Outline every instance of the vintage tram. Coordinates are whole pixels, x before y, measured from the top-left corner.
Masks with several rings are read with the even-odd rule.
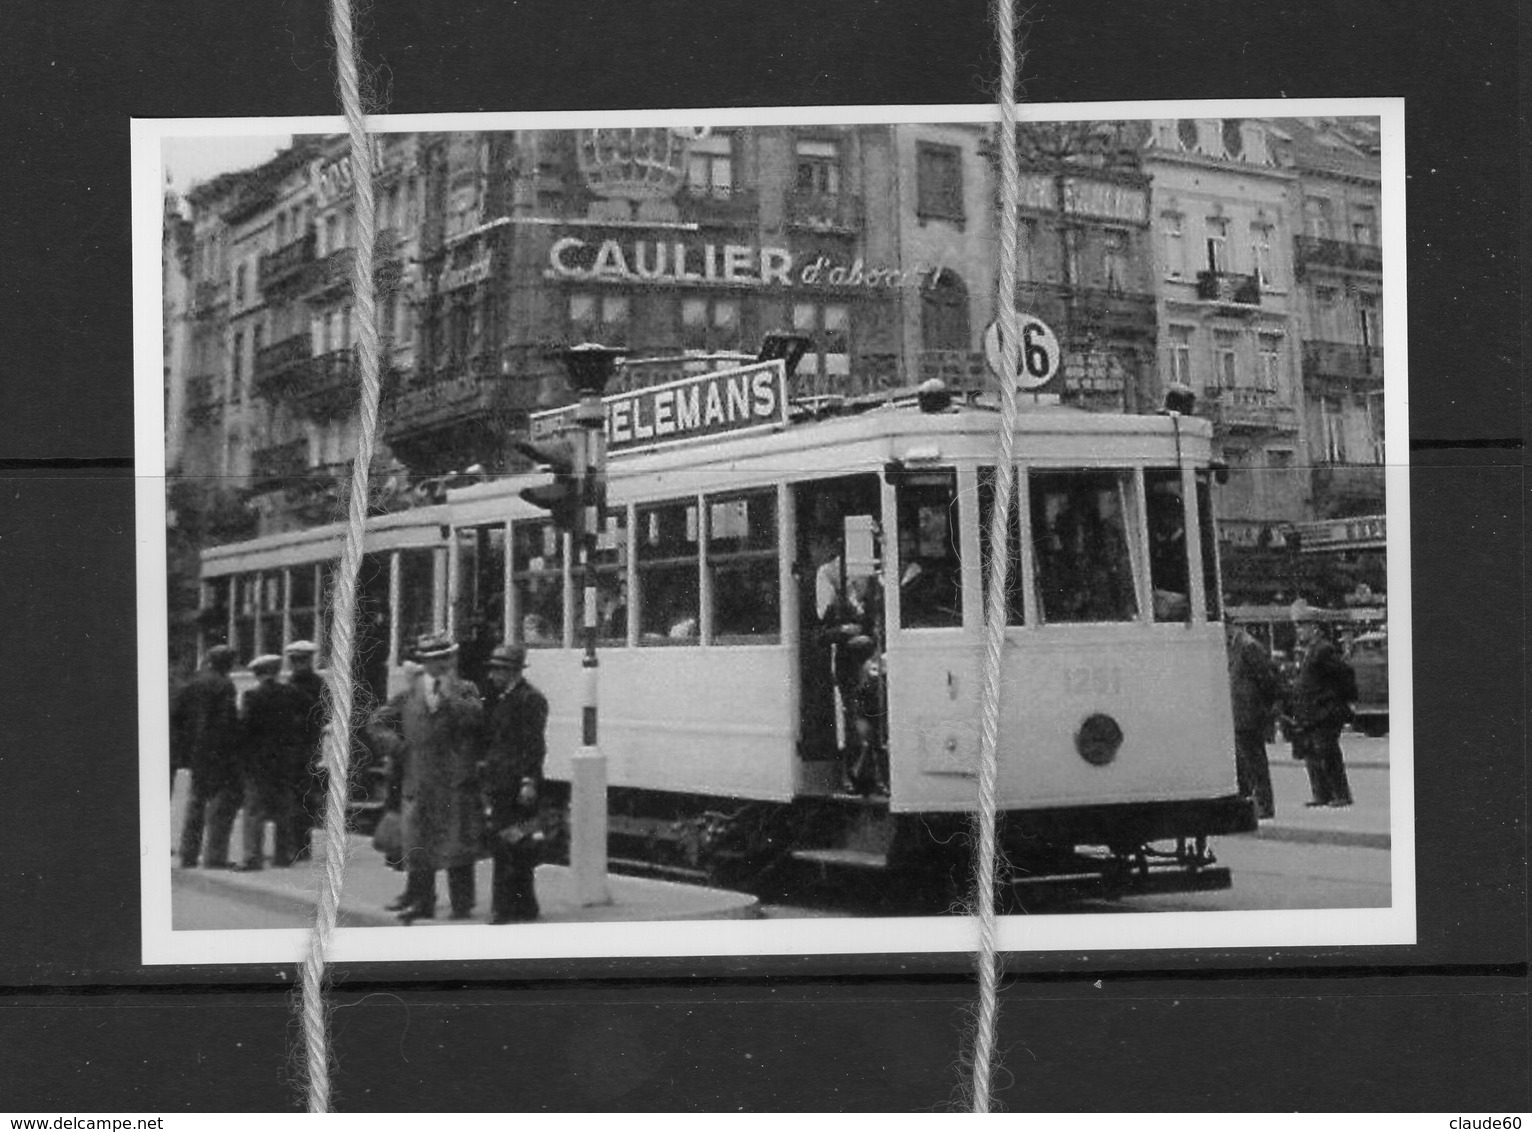
[[[594,559],[602,753],[608,762],[614,864],[749,884],[792,865],[943,885],[967,875],[965,826],[976,804],[979,698],[997,410],[980,404],[900,398],[787,407],[779,373],[780,419],[660,443],[652,428],[667,390],[688,391],[686,382],[623,394],[631,422],[652,422],[644,443],[614,446],[607,473],[607,508]],[[1207,848],[1208,837],[1255,828],[1252,807],[1237,795],[1212,499],[1210,426],[1196,417],[1103,415],[1027,398],[1016,431],[1017,488],[1003,550],[1010,558],[998,800],[1008,882],[1167,889],[1219,887],[1230,882]],[[370,683],[380,697],[398,683],[412,632],[443,628],[458,637],[469,676],[501,639],[529,647],[529,677],[551,700],[549,777],[566,782],[580,736],[582,595],[569,537],[519,495],[544,477],[531,472],[450,489],[442,503],[373,521],[364,579]],[[338,554],[338,527],[212,549],[204,557],[204,605],[227,604],[227,634],[243,654],[319,630],[325,572]]]

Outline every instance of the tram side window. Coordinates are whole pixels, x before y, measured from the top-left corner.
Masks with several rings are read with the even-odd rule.
[[[512,549],[513,586],[516,592],[520,619],[517,638],[528,647],[557,647],[563,644],[564,537],[549,521],[513,524]]]
[[[1184,496],[1179,468],[1146,469],[1144,473],[1150,546],[1150,570],[1154,619],[1161,622],[1184,621],[1189,617],[1189,563],[1185,523]]]
[[[400,577],[398,618],[400,641],[407,647],[419,637],[435,631],[435,551],[427,548],[399,551],[399,573]]]
[[[1024,604],[1023,593],[1026,582],[1021,573],[1021,542],[1019,490],[1013,490],[1007,528],[1006,551],[1008,561],[1007,580],[1007,624],[1020,625],[1024,623]],[[988,587],[991,529],[995,490],[995,468],[982,466],[979,470],[978,489],[980,558],[986,616],[988,607]]]
[[[754,642],[778,639],[780,620],[776,492],[762,491],[730,497],[710,498],[707,502],[708,526],[707,563],[711,581],[712,607],[712,639],[723,644],[738,638]]]
[[[228,643],[230,607],[229,596],[229,577],[216,577],[203,582],[206,594],[203,611],[199,614],[199,622],[202,628],[204,650],[215,645]]]
[[[1210,474],[1206,469],[1196,472],[1196,491],[1204,584],[1206,617],[1211,621],[1219,620],[1221,616],[1215,523],[1213,515]]]
[[[699,635],[699,537],[698,509],[695,503],[683,502],[640,508],[637,512],[636,550],[639,593],[639,635],[642,643],[696,643]]]
[[[1031,528],[1043,619],[1050,622],[1113,622],[1134,620],[1137,615],[1132,556],[1128,539],[1129,495],[1127,473],[1112,471],[1033,472],[1030,480]]]
[[[256,628],[259,605],[259,574],[240,575],[236,581],[234,632],[234,640],[229,643],[234,647],[237,664],[247,664],[258,654],[256,644]]]
[[[597,602],[597,635],[599,643],[609,646],[624,646],[627,642],[629,607],[627,588],[627,509],[621,506],[605,515],[605,526],[598,538],[593,562]],[[576,589],[576,605],[579,615],[577,626],[583,626],[583,589]]]
[[[506,640],[504,604],[506,525],[499,523],[463,528],[456,532],[458,560],[457,591],[455,598],[454,626],[463,650],[461,666],[464,672],[479,670],[495,646]]]
[[[901,628],[936,628],[962,625],[961,568],[956,474],[950,471],[909,476],[899,484],[897,495]]]
[[[290,601],[290,640],[302,640],[317,641],[318,637],[316,618],[316,584],[317,568],[311,564],[292,567],[289,571]]]

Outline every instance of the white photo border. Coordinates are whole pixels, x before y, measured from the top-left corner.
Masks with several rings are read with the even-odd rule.
[[[1002,916],[998,946],[1014,953],[1230,948],[1288,949],[1414,944],[1416,936],[1405,213],[1404,99],[1360,99],[1255,99],[1029,104],[1017,108],[1023,121],[1220,117],[1368,116],[1379,119],[1381,138],[1381,237],[1387,284],[1384,288],[1386,506],[1389,602],[1391,903],[1389,908]],[[142,962],[146,964],[298,964],[309,946],[306,929],[172,931],[169,803],[166,774],[169,729],[165,445],[161,303],[162,143],[167,138],[344,133],[343,118],[342,117],[137,119],[131,121],[132,248],[134,339]],[[328,957],[335,963],[702,957],[762,958],[788,956],[969,953],[977,948],[977,926],[970,917],[936,916],[519,925],[515,931],[487,926],[338,927]],[[995,105],[945,105],[380,115],[368,123],[376,132],[549,129],[650,125],[733,126],[998,122]]]

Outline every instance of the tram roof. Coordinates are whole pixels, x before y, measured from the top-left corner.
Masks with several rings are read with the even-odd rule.
[[[210,577],[259,569],[267,569],[340,557],[346,526],[342,521],[210,547],[202,551],[203,576]],[[451,508],[443,503],[371,517],[367,519],[365,550],[369,552],[441,545],[451,524]]]

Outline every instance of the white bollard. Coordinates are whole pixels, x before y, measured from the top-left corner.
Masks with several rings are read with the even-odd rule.
[[[178,855],[180,839],[191,789],[191,771],[183,767],[176,771],[170,804],[171,818],[171,855]]]
[[[581,747],[571,759],[570,837],[570,861],[576,903],[582,907],[607,904],[611,902],[607,881],[607,770],[605,757],[594,747]]]

